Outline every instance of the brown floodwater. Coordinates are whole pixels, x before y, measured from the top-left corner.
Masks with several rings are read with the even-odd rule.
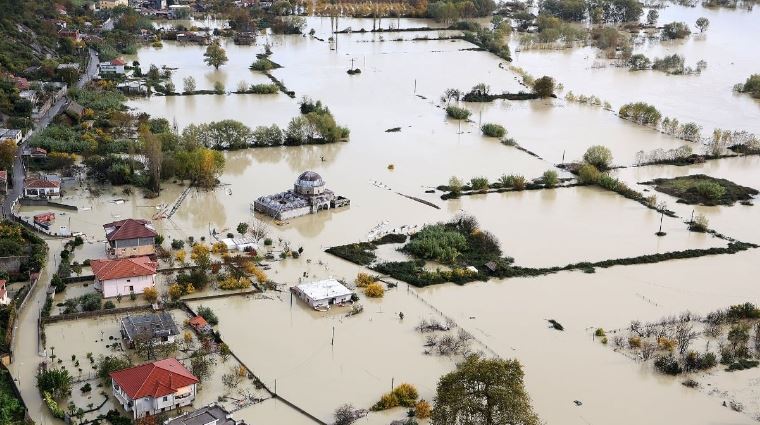
[[[330,189],[352,200],[350,208],[303,217],[278,225],[263,217],[271,237],[305,249],[301,258],[274,262],[269,278],[290,287],[306,274],[308,280],[333,276],[351,281],[360,268],[322,252],[327,247],[366,239],[373,228],[391,229],[446,220],[464,210],[499,237],[504,251],[523,266],[545,266],[723,245],[724,241],[685,230],[692,208],[709,216],[713,228],[737,239],[760,242],[756,207],[690,207],[658,193],[682,219],[664,219],[665,238],[655,237],[660,215],[615,194],[590,188],[479,195],[446,202],[424,190],[447,183],[448,178],[520,174],[533,179],[563,159],[577,160],[591,144],[609,145],[618,165],[632,165],[637,151],[680,147],[683,142],[622,120],[601,109],[552,100],[465,105],[473,111],[472,123],[447,120],[438,98],[449,86],[465,90],[483,81],[495,91],[520,91],[515,74],[501,67],[499,59],[484,52],[461,50],[473,46],[461,41],[390,41],[398,36],[407,39],[424,33],[338,35],[338,50],[329,50],[329,18],[308,18],[308,24],[325,42],[301,36],[265,36],[254,46],[225,45],[231,61],[217,71],[202,64],[203,47],[166,42],[161,49],[145,48],[129,59],[177,68],[172,77],[178,90],[184,77],[192,75],[201,89],[222,81],[232,91],[241,80],[249,84],[268,80],[247,68],[268,41],[273,47],[273,60],[285,66],[272,72],[298,95],[230,95],[134,99],[128,106],[176,122],[181,129],[189,124],[235,118],[251,126],[277,124],[283,126],[298,113],[298,98],[305,94],[328,105],[339,123],[351,128],[351,141],[332,145],[252,149],[225,153],[226,163],[219,188],[209,191],[193,190],[171,219],[154,222],[166,239],[208,236],[210,231],[233,232],[238,222],[253,220],[249,206],[256,197],[290,188],[298,174],[308,169],[321,173]],[[413,328],[421,318],[438,317],[437,308],[475,336],[484,352],[518,358],[525,366],[527,386],[539,415],[549,424],[638,424],[643,423],[744,424],[752,420],[720,405],[720,400],[683,387],[678,380],[659,376],[590,339],[595,326],[624,327],[631,319],[652,320],[687,309],[703,313],[734,303],[759,300],[756,282],[760,261],[756,251],[737,254],[600,270],[593,274],[569,272],[537,278],[497,280],[460,286],[441,285],[419,291],[422,301],[403,283],[380,300],[363,300],[365,312],[345,318],[345,310],[315,313],[283,292],[205,301],[221,317],[220,332],[236,354],[269,386],[316,416],[329,422],[333,409],[346,402],[368,409],[393,382],[413,382],[426,399],[432,399],[439,376],[453,369],[454,360],[423,354],[423,338]],[[760,107],[756,101],[731,93],[731,86],[751,73],[758,12],[693,9],[672,6],[660,11],[662,22],[708,16],[712,23],[708,34],[680,42],[639,46],[651,55],[682,51],[690,64],[705,58],[710,66],[701,76],[683,77],[613,68],[591,69],[596,53],[589,48],[558,52],[528,51],[515,54],[515,63],[535,75],[551,74],[576,93],[595,94],[618,106],[629,101],[646,100],[684,121],[694,120],[705,126],[759,130]],[[150,218],[177,198],[186,186],[167,181],[155,200],[107,186],[95,197],[82,188],[70,188],[62,201],[80,206],[79,212],[59,212],[58,220],[85,234],[86,245],[75,252],[76,260],[103,256],[103,223],[129,217]],[[739,158],[686,167],[644,167],[616,170],[616,175],[631,185],[649,179],[702,172],[758,188],[758,158]],[[304,417],[277,400],[268,400],[235,413],[251,422],[306,424]],[[110,320],[78,326],[56,325],[60,336],[47,335],[55,345],[75,340],[82,344],[114,328]],[[544,160],[480,135],[480,122],[502,123],[519,143]],[[406,414],[401,408],[384,414],[372,414],[360,423],[385,424]],[[339,27],[371,28],[371,20],[340,20]],[[397,192],[421,198],[440,206],[440,210],[400,196]],[[382,258],[404,259],[390,246],[381,248]],[[401,19],[397,25],[415,28],[430,22]],[[565,333],[546,327],[550,317],[565,325]],[[38,207],[21,207],[24,216],[49,209]],[[352,58],[363,74],[347,76]],[[387,133],[385,129],[401,126],[401,132]]]

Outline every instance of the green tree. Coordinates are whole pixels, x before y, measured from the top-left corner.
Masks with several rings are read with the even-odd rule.
[[[204,61],[207,65],[215,67],[217,69],[228,61],[228,56],[227,58],[226,51],[221,46],[218,40],[216,40],[209,45],[206,50],[204,54]]]
[[[583,157],[585,162],[594,166],[600,170],[604,170],[608,169],[613,159],[611,151],[607,147],[600,145],[596,145],[589,147]]]
[[[237,232],[242,236],[244,236],[248,230],[249,226],[249,224],[244,222],[242,222],[237,225]]]
[[[56,399],[60,399],[67,395],[71,390],[73,380],[69,372],[64,368],[59,369],[51,369],[40,371],[37,375],[37,386],[41,394],[45,392],[49,393]]]
[[[683,22],[671,22],[663,26],[662,33],[662,38],[666,40],[678,39],[682,39],[691,34],[691,30],[689,29],[688,25]]]
[[[196,89],[196,82],[194,78],[195,77],[190,76],[183,78],[183,92],[186,93],[190,93],[195,91]]]
[[[708,18],[704,17],[701,17],[696,20],[696,26],[699,30],[701,34],[702,33],[707,30],[710,24],[710,22]]]
[[[553,187],[557,185],[559,181],[558,178],[558,173],[554,170],[548,170],[543,173],[542,177],[542,181],[546,187]]]
[[[659,18],[659,12],[655,9],[650,9],[647,15],[647,23],[650,25],[655,25],[657,21]]]
[[[553,96],[555,87],[554,79],[548,76],[544,76],[539,78],[534,82],[533,87],[534,93],[540,97],[544,98]]]
[[[463,182],[458,178],[459,177],[453,176],[449,179],[449,183],[448,185],[452,195],[457,196],[462,193],[461,192],[463,187]]]
[[[456,370],[442,377],[438,382],[431,422],[435,425],[479,424],[505,424],[540,425],[540,420],[533,410],[530,399],[523,382],[524,374],[518,360],[486,359],[473,354],[457,366]]]

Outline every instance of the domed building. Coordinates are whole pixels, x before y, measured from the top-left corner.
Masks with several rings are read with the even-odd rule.
[[[267,196],[263,196],[255,200],[252,206],[254,211],[266,214],[278,220],[286,220],[292,218],[315,213],[322,210],[347,206],[351,204],[349,200],[341,196],[337,196],[330,190],[325,187],[325,182],[318,173],[311,171],[304,171],[295,181],[293,189],[283,192]]]

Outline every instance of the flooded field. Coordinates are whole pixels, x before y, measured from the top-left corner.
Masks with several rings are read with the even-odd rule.
[[[594,95],[610,102],[615,110],[625,103],[642,101],[654,104],[664,115],[678,118],[682,122],[693,121],[703,126],[706,133],[711,133],[713,128],[741,129],[756,133],[760,132],[760,102],[748,96],[735,93],[731,90],[735,84],[743,82],[752,74],[757,72],[757,62],[749,52],[759,52],[755,42],[760,36],[760,10],[756,6],[750,11],[743,9],[688,7],[666,3],[666,7],[659,10],[658,26],[675,21],[683,21],[692,27],[698,17],[708,17],[711,27],[703,34],[696,33],[684,40],[644,42],[634,48],[634,53],[642,53],[652,58],[678,53],[685,56],[687,64],[695,65],[700,59],[707,62],[707,68],[698,76],[677,76],[655,71],[630,72],[627,67],[614,67],[608,60],[601,58],[597,49],[589,48],[554,51],[526,50],[515,54],[515,63],[533,74],[547,73],[556,77],[568,89],[577,94]],[[517,43],[512,42],[513,51],[518,49]]]
[[[469,122],[447,119],[439,97],[448,88],[468,89],[486,82],[494,92],[526,90],[500,59],[461,40],[411,41],[416,36],[438,37],[438,32],[336,34],[338,49],[331,51],[329,18],[309,18],[307,24],[325,42],[310,36],[261,36],[253,47],[224,42],[230,62],[216,71],[201,62],[205,47],[164,42],[162,48],[145,47],[127,60],[176,68],[171,79],[180,91],[185,77],[193,76],[202,90],[221,82],[232,92],[242,80],[247,84],[269,82],[265,75],[247,69],[268,42],[281,68],[271,72],[297,96],[232,94],[138,98],[128,101],[129,108],[177,123],[180,130],[191,124],[234,118],[251,127],[274,124],[284,127],[299,113],[298,100],[304,95],[327,104],[338,123],[351,129],[350,141],[326,145],[248,149],[224,152],[226,165],[215,190],[189,189],[188,196],[170,219],[156,218],[188,188],[187,182],[164,182],[158,199],[146,199],[139,190],[67,182],[62,202],[80,207],[78,211],[57,211],[56,221],[84,234],[85,244],[72,254],[77,261],[104,257],[104,223],[131,217],[151,219],[166,241],[233,233],[240,222],[262,221],[275,245],[304,249],[301,257],[267,261],[269,279],[280,286],[259,294],[188,302],[192,307],[209,306],[219,317],[221,338],[269,389],[329,424],[335,409],[346,402],[368,410],[393,384],[414,383],[423,398],[432,402],[439,377],[453,369],[458,358],[426,354],[425,339],[415,328],[422,319],[449,317],[474,337],[473,347],[489,356],[518,359],[524,365],[526,385],[539,416],[548,424],[639,424],[643,423],[750,424],[754,420],[721,405],[722,395],[693,390],[592,340],[595,327],[623,328],[633,319],[652,320],[688,309],[702,314],[728,305],[758,300],[759,251],[600,269],[594,273],[566,272],[532,278],[495,279],[464,285],[445,284],[416,290],[402,282],[379,300],[362,297],[363,313],[348,318],[348,307],[317,313],[290,295],[289,288],[299,282],[334,277],[350,283],[362,268],[323,252],[327,247],[368,240],[372,231],[445,222],[463,211],[472,215],[500,240],[502,250],[520,266],[540,267],[726,246],[727,241],[705,233],[690,232],[686,224],[693,212],[707,215],[712,229],[742,241],[760,243],[757,206],[704,207],[679,204],[672,196],[656,193],[678,217],[666,217],[618,194],[591,186],[476,195],[445,201],[433,189],[456,175],[465,181],[483,175],[492,182],[504,174],[520,174],[530,181],[553,169],[563,178],[573,177],[553,165],[581,159],[589,145],[608,145],[618,168],[611,173],[640,192],[653,193],[642,181],[701,173],[760,189],[760,156],[724,159],[686,167],[664,166],[632,167],[637,151],[680,148],[685,142],[617,118],[613,112],[554,99],[463,104],[473,112]],[[730,90],[755,70],[759,11],[693,9],[671,5],[661,11],[660,23],[706,16],[713,22],[708,32],[680,42],[644,42],[635,49],[651,56],[682,52],[690,63],[705,59],[709,67],[699,76],[674,76],[594,64],[605,63],[591,47],[562,51],[524,51],[514,54],[514,63],[536,76],[553,75],[569,90],[610,100],[615,111],[623,102],[648,101],[682,122],[695,120],[708,132],[714,127],[760,131],[760,103]],[[298,175],[307,169],[321,174],[330,190],[351,200],[350,207],[277,222],[250,211],[254,199],[291,188]],[[75,358],[112,354],[119,316],[46,325],[47,345],[69,369],[77,370]],[[252,424],[305,424],[314,422],[280,400],[269,398],[239,410],[233,415]],[[754,397],[758,368],[727,377],[704,377],[722,391]],[[212,402],[226,390],[220,382],[228,362],[219,362],[195,407]],[[535,155],[481,135],[481,123],[501,123],[515,141]],[[406,417],[406,408],[371,414],[357,423],[384,424]],[[77,284],[56,296],[55,303],[93,291],[91,287]],[[408,259],[391,245],[378,248],[378,256],[392,260]],[[340,19],[339,28],[371,28],[372,20]],[[406,29],[435,24],[422,20],[383,20]],[[47,207],[20,207],[24,217],[51,210]],[[547,326],[547,319],[557,320],[566,328],[562,333]],[[221,26],[219,21],[183,22],[183,25]],[[363,73],[346,75],[352,61]],[[661,222],[665,237],[654,236]],[[82,367],[82,380],[93,372]]]

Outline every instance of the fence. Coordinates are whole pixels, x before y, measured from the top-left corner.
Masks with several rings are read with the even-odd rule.
[[[151,305],[138,305],[140,306],[120,307],[122,308],[104,309],[87,312],[83,312],[64,314],[42,318],[41,323],[43,325],[62,321],[75,320],[94,317],[119,314],[153,309]]]
[[[282,396],[273,391],[254,373],[252,369],[245,364],[234,352],[230,351],[230,355],[242,366],[244,367],[249,374],[255,378],[255,379],[270,396],[279,400],[316,423],[322,425],[328,425],[328,424]],[[196,314],[185,300],[181,304],[183,309],[192,316],[195,316]],[[213,297],[218,298],[218,296],[210,296]],[[195,300],[186,300],[190,302]],[[203,298],[208,300],[208,297]]]
[[[407,284],[407,292],[413,295],[421,302],[426,306],[438,314],[448,322],[454,324],[461,329],[465,329],[457,323],[454,319],[444,313],[422,297],[416,290],[411,288],[411,285]],[[497,351],[493,349],[485,343],[470,333],[468,332],[471,337],[480,345],[486,349],[490,354],[497,358],[501,358]]]

